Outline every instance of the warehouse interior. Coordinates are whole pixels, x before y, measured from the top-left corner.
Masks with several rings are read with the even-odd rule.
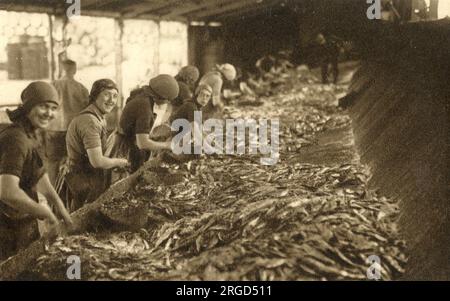
[[[397,280],[450,280],[450,224],[448,194],[448,139],[450,47],[450,18],[442,18],[438,5],[445,1],[430,0],[426,12],[426,19],[420,17],[419,1],[398,0],[399,6],[406,4],[407,9],[398,13],[407,15],[402,22],[369,20],[366,14],[368,5],[366,1],[300,0],[144,0],[80,0],[81,18],[99,18],[106,21],[93,24],[110,28],[104,50],[104,61],[87,63],[106,67],[97,71],[115,79],[122,94],[122,101],[116,113],[107,119],[113,128],[125,100],[137,83],[161,72],[175,74],[177,69],[188,64],[197,66],[203,74],[219,63],[230,63],[238,67],[241,82],[249,80],[258,70],[256,63],[262,57],[271,55],[290,61],[295,69],[306,65],[312,70],[318,68],[313,51],[309,46],[318,33],[336,36],[350,45],[352,50],[340,57],[342,66],[354,66],[350,62],[356,62],[360,69],[348,71],[352,81],[341,84],[349,86],[347,90],[332,90],[343,93],[341,104],[350,119],[350,131],[354,137],[354,145],[359,161],[370,169],[368,188],[397,201],[399,205],[398,224],[401,238],[405,240],[408,256],[404,271]],[[42,59],[29,70],[10,71],[11,67],[0,64],[1,70],[9,70],[9,79],[0,82],[3,90],[9,80],[56,79],[60,70],[58,54],[64,49],[63,41],[67,41],[71,20],[64,14],[73,5],[56,0],[28,1],[2,1],[0,11],[49,15],[47,37],[25,42],[37,46],[28,49]],[[12,260],[0,265],[0,272],[16,276],[15,270],[22,270],[25,263]],[[148,27],[152,29],[142,33],[142,39],[125,40],[129,34],[133,36],[133,28]],[[19,99],[0,99],[2,109],[16,106]],[[139,53],[127,49],[129,43],[140,44],[145,37],[145,42]],[[137,76],[128,72],[142,66],[142,59],[148,67]],[[309,151],[301,149],[297,155],[308,157]],[[238,83],[225,88],[239,90]],[[137,61],[127,60],[127,56],[137,56]],[[6,116],[0,111],[1,123],[5,122]],[[136,179],[130,179],[128,183],[121,183],[125,188]],[[84,212],[79,212],[81,222],[85,217]],[[169,53],[174,47],[182,51]],[[219,272],[215,270],[212,274],[220,278]],[[14,96],[20,97],[18,89]],[[171,58],[164,61],[164,55]]]

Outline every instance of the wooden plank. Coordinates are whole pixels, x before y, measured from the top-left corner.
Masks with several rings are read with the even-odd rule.
[[[5,4],[0,4],[0,10],[12,11],[16,12],[37,13],[43,13],[60,15],[65,14],[66,10],[64,7],[39,6],[35,5],[27,5]],[[121,13],[114,11],[107,11],[93,10],[81,9],[81,15],[87,16],[100,17],[105,17],[116,18],[121,16]]]
[[[191,0],[191,2],[178,7],[171,10],[173,11],[170,12],[161,16],[164,18],[168,18],[177,16],[181,16],[185,14],[190,13],[201,10],[205,8],[222,4],[225,4],[230,2],[234,2],[236,0],[228,0],[204,1],[200,1],[200,4],[196,3],[196,2]]]
[[[100,9],[100,8],[113,3],[123,3],[123,5],[126,5],[126,1],[120,0],[81,0],[81,9],[85,8],[88,9]]]
[[[23,5],[11,3],[0,3],[0,10],[11,11],[19,12],[36,13],[62,13],[66,10],[62,7],[56,7],[49,5],[44,6],[36,5]]]
[[[437,20],[438,18],[438,14],[439,0],[431,0],[430,2],[430,6],[429,8],[430,14],[429,16],[431,20]]]
[[[136,186],[140,177],[145,174],[150,176],[144,172],[150,169],[159,167],[161,162],[157,157],[145,163],[138,171],[126,178],[114,184],[94,202],[84,206],[71,215],[74,225],[74,229],[72,229],[71,234],[83,233],[87,231],[91,225],[96,223],[96,218],[101,210],[101,206],[106,202]],[[45,253],[45,246],[54,242],[59,233],[68,233],[64,225],[57,229],[56,227],[52,228],[46,236],[41,238],[34,242],[28,247],[20,251],[15,255],[0,263],[0,280],[14,280],[22,273],[27,270],[34,261],[40,256]],[[159,178],[155,172],[154,177],[154,181],[158,182],[171,180],[169,179]]]
[[[151,13],[159,9],[173,5],[182,1],[178,0],[159,0],[151,1],[151,2],[147,0],[145,3],[142,3],[128,6],[124,9],[122,10],[124,17],[129,18],[134,18],[144,14]]]
[[[241,9],[245,7],[251,6],[255,8],[265,2],[263,1],[265,0],[241,0],[239,1],[234,1],[231,3],[226,5],[220,6],[214,9],[208,9],[204,11],[193,14],[188,14],[188,17],[192,19],[202,19],[206,17],[209,17],[219,15],[230,11],[237,10]]]
[[[147,12],[143,13],[143,12],[136,11],[136,13],[123,14],[123,11],[128,11],[128,8],[132,8],[135,6],[132,5],[122,10],[104,10],[96,9],[93,7],[89,9],[85,5],[83,9],[83,3],[87,0],[82,0],[81,15],[86,16],[99,17],[118,18],[122,17],[125,19],[132,19],[159,20],[163,20],[160,16]],[[60,5],[54,7],[49,5],[44,6],[36,5],[25,5],[15,4],[11,2],[7,3],[0,3],[0,10],[19,12],[34,13],[43,13],[60,15],[65,14],[66,8]],[[184,22],[188,22],[187,18],[178,17],[174,16],[175,17],[165,18],[163,19],[165,20]],[[141,3],[140,6],[148,7],[148,4]]]
[[[119,101],[117,106],[118,108],[116,116],[116,122],[118,123],[120,112],[124,105],[123,102],[123,67],[122,69],[123,61],[123,41],[124,27],[124,23],[122,18],[117,18],[114,20],[115,28],[114,34],[115,36],[115,72],[116,82],[119,88],[119,95],[120,93]]]
[[[160,21],[175,21],[183,23],[187,23],[189,21],[188,18],[180,16],[166,17],[164,17],[164,18],[158,15],[150,14],[143,14],[132,18],[128,17],[125,19],[136,19],[151,20],[159,22]]]
[[[153,61],[154,76],[158,75],[159,74],[160,58],[160,53],[161,35],[160,22],[157,22],[157,31],[158,29],[157,35],[157,39],[154,56]]]
[[[48,14],[49,26],[49,37],[50,45],[49,49],[50,53],[50,72],[51,74],[50,77],[53,82],[56,78],[55,76],[56,72],[56,66],[54,48],[54,43],[53,30],[54,32],[53,16],[50,14]]]
[[[276,9],[281,8],[281,3],[285,2],[287,1],[279,0],[269,0],[265,5],[261,5],[255,8],[256,7],[248,7],[236,10],[231,11],[229,12],[214,16],[214,19],[219,20],[224,20],[234,18],[241,16],[250,17],[256,16],[271,9],[274,8]],[[287,3],[286,6],[288,5]]]
[[[80,5],[81,3],[81,9],[86,9],[90,7],[96,6],[96,3],[101,2],[101,0],[81,0]]]

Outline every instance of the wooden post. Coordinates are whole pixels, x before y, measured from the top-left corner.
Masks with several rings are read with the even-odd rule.
[[[124,106],[123,83],[123,67],[122,69],[123,61],[123,45],[124,23],[123,18],[115,18],[114,23],[115,21],[115,49],[114,47],[115,53],[115,72],[116,82],[119,88],[119,100],[117,106],[117,110],[115,116],[114,124],[113,129],[118,124],[120,116],[121,111]]]
[[[198,42],[197,44],[198,37],[196,27],[192,26],[189,23],[187,24],[188,28],[188,64],[191,65],[198,66],[198,52],[197,54]]]
[[[439,0],[431,0],[430,2],[429,13],[429,17],[431,20],[435,20],[438,19],[438,14]]]
[[[160,21],[156,21],[157,29],[157,38],[154,56],[153,61],[154,76],[158,75],[160,71],[160,56],[161,38],[161,34]]]
[[[54,39],[53,32],[54,28],[53,23],[53,15],[49,14],[47,14],[49,22],[49,28],[50,56],[50,76],[52,83],[55,79],[56,67],[55,61],[54,44]]]

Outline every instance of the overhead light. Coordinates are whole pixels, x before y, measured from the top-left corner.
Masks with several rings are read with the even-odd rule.
[[[208,26],[213,27],[218,27],[222,26],[222,23],[218,22],[210,22],[209,21]]]
[[[201,21],[194,21],[190,22],[190,25],[193,26],[204,26],[206,25],[205,22]]]

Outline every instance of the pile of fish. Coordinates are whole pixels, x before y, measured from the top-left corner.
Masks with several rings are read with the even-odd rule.
[[[366,280],[374,264],[367,259],[375,254],[380,260],[378,267],[382,280],[396,279],[401,276],[407,259],[404,242],[400,240],[396,222],[399,213],[396,202],[368,189],[367,184],[370,174],[366,167],[355,161],[317,164],[298,162],[298,151],[317,145],[316,135],[332,129],[348,127],[351,121],[338,107],[335,95],[344,91],[345,87],[320,85],[303,76],[304,70],[290,69],[283,90],[278,94],[262,98],[262,106],[227,106],[225,114],[231,118],[280,118],[280,159],[276,165],[261,166],[258,154],[200,156],[200,158],[179,164],[166,163],[164,167],[184,176],[181,182],[171,186],[150,184],[144,181],[105,204],[105,211],[110,212],[117,208],[129,213],[138,208],[146,211],[146,222],[133,232],[125,231],[121,232],[105,231],[61,238],[49,247],[45,255],[40,257],[31,271],[37,279],[66,280],[67,258],[73,254],[81,258],[82,279],[87,280]]]

